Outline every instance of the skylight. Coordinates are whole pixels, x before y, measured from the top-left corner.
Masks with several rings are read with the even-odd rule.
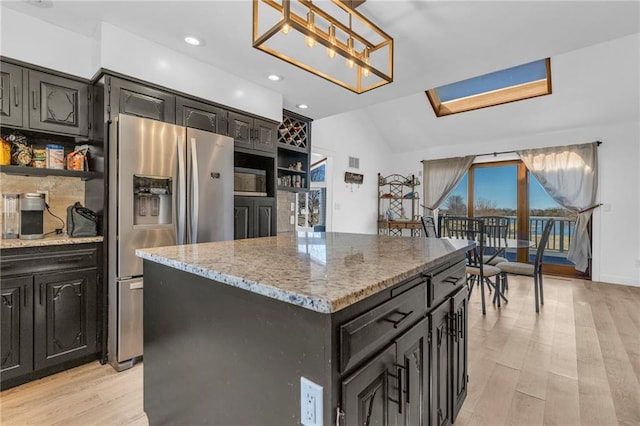
[[[533,62],[442,86],[425,91],[435,113],[438,117],[535,97],[551,94],[551,79],[550,58]]]

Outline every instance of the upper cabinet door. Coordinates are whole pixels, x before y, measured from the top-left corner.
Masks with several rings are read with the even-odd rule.
[[[0,65],[0,124],[7,126],[23,127],[24,123],[23,116],[23,69],[18,66],[2,62]]]
[[[229,112],[229,136],[234,138],[234,147],[238,148],[239,147],[251,149],[253,148],[252,136],[253,130],[253,118],[233,112]]]
[[[176,124],[191,128],[194,128],[219,134],[228,135],[227,122],[227,112],[220,108],[184,98],[178,97],[176,100]]]
[[[255,135],[254,148],[263,151],[275,153],[277,141],[277,125],[260,119],[255,119],[254,121]]]
[[[111,116],[114,117],[119,113],[137,116],[156,120],[168,123],[175,124],[175,116],[176,98],[174,95],[139,84],[133,82],[113,77],[111,79]]]
[[[88,136],[89,114],[88,84],[35,71],[29,70],[29,128],[73,135]]]

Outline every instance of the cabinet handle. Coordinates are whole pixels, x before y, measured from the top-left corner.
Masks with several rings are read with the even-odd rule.
[[[396,378],[397,382],[398,398],[397,400],[390,397],[387,398],[398,405],[398,410],[399,414],[402,414],[402,404],[403,400],[402,393],[403,395],[402,376],[402,371],[405,367],[401,365],[395,364],[396,370],[397,375],[390,374],[387,369],[387,375],[391,377]],[[369,425],[368,420],[365,424]],[[371,409],[371,404],[370,407]]]
[[[36,110],[37,110],[37,103],[36,90],[32,91],[32,101],[33,109]]]
[[[448,277],[442,281],[453,285],[454,287],[458,282],[458,278],[456,277]]]
[[[460,340],[464,339],[464,329],[463,318],[463,314],[464,313],[460,312],[458,314],[458,335]]]
[[[400,312],[396,312],[403,316],[400,319],[395,321],[390,319],[386,317],[381,320],[384,321],[389,322],[393,324],[393,328],[398,328],[400,324],[401,323],[409,317],[414,312],[413,310],[406,313]]]
[[[458,341],[457,326],[457,321],[458,317],[456,312],[455,314],[453,314],[449,315],[448,320],[449,318],[449,336],[453,337],[455,343],[456,342]]]
[[[19,106],[18,91],[17,85],[15,85],[13,86],[14,92],[14,104],[17,108]]]

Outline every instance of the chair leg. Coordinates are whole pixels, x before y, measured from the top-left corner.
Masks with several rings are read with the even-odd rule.
[[[540,269],[539,273],[539,277],[538,281],[540,296],[540,304],[543,305],[544,305],[543,285],[543,279],[542,272]]]
[[[486,308],[485,295],[484,284],[483,279],[479,279],[479,283],[481,290],[482,310],[483,315],[487,314],[486,313]]]
[[[475,283],[476,278],[474,275],[470,275],[467,281],[469,289],[468,300],[470,300],[471,296]]]
[[[534,274],[533,279],[534,277],[534,281],[535,301],[535,308],[537,314],[539,311],[539,296],[538,279],[538,275],[536,274]]]
[[[503,281],[504,285],[503,288],[505,291],[508,290],[508,281],[507,274],[505,273],[503,273]]]

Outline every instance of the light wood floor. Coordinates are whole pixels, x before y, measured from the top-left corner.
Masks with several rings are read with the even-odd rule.
[[[455,425],[595,425],[640,425],[640,288],[636,288],[549,277],[545,279],[545,304],[539,315],[535,314],[530,279],[511,277],[508,304],[499,309],[489,305],[486,317],[481,315],[479,293],[475,289],[470,305],[469,392]],[[95,362],[0,393],[0,422],[2,426],[17,425],[148,425],[142,406],[142,364],[118,374],[109,366],[101,366]]]

